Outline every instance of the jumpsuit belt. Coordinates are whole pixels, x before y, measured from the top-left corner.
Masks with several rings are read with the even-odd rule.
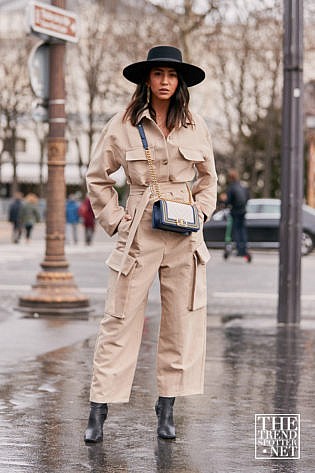
[[[137,207],[133,221],[131,225],[126,243],[123,254],[117,279],[119,279],[123,268],[128,256],[130,248],[133,242],[137,229],[139,225],[144,212],[151,198],[155,197],[151,194],[151,188],[148,186],[130,184],[130,191],[129,195],[137,195],[142,194],[141,199]],[[176,189],[187,189],[188,183],[184,182],[159,182],[159,186],[162,194],[165,192],[170,192]]]

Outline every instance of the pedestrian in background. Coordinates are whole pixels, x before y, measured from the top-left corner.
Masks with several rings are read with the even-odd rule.
[[[232,234],[233,220],[230,212],[228,208],[228,197],[226,192],[219,193],[218,200],[217,209],[223,211],[224,211],[224,218],[226,221],[226,225],[224,239],[224,251],[223,255],[224,259],[228,258],[232,252],[233,246],[233,239]]]
[[[33,193],[28,193],[25,198],[22,206],[21,213],[22,224],[25,230],[26,243],[29,243],[32,233],[34,227],[36,223],[40,222],[40,215],[38,207],[38,197]]]
[[[142,334],[148,291],[158,273],[162,307],[157,358],[157,380],[158,398],[155,409],[158,420],[157,434],[162,438],[176,438],[173,411],[175,397],[203,393],[206,338],[206,309],[207,303],[206,264],[209,259],[209,253],[203,238],[202,223],[209,218],[215,209],[217,182],[211,139],[205,122],[199,115],[190,113],[188,87],[200,83],[206,74],[199,67],[182,62],[181,51],[170,46],[157,46],[149,51],[147,60],[127,66],[123,71],[124,77],[138,86],[125,112],[116,114],[103,130],[93,154],[87,174],[88,192],[94,212],[100,224],[109,235],[118,234],[117,244],[106,262],[110,271],[104,318],[101,323],[95,350],[90,396],[91,406],[85,442],[100,442],[103,437],[103,424],[107,416],[108,403],[128,402],[130,395]],[[157,199],[150,186],[152,182],[147,158],[142,144],[143,131],[146,136],[160,191],[168,199],[188,202],[192,197],[198,209],[200,224],[200,231],[183,234],[151,227],[153,204]],[[125,170],[130,191],[125,209],[119,205],[114,180],[109,176],[122,166]]]
[[[92,243],[95,227],[95,218],[93,210],[89,199],[87,195],[79,207],[79,216],[81,217],[84,228],[85,234],[85,241],[86,245],[90,245]]]
[[[249,193],[247,188],[240,183],[238,171],[235,168],[228,171],[227,179],[228,183],[227,194],[227,203],[230,208],[230,211],[232,219],[232,233],[233,239],[236,243],[237,255],[245,258],[247,262],[251,262],[252,257],[248,251],[247,246],[246,210],[246,205],[249,198]]]
[[[79,211],[79,204],[75,198],[74,194],[70,194],[66,202],[66,242],[71,243],[72,239],[75,244],[79,243],[78,242],[78,225],[80,220]]]
[[[22,233],[23,228],[22,217],[23,195],[21,192],[16,192],[14,195],[14,199],[10,205],[9,210],[8,220],[12,225],[12,242],[16,244],[19,243]]]

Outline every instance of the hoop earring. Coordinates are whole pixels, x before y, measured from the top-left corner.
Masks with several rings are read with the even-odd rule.
[[[149,104],[150,102],[151,95],[151,91],[149,86],[147,86],[147,98],[146,103]]]

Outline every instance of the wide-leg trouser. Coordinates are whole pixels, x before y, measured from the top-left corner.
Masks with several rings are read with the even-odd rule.
[[[171,397],[203,393],[206,340],[206,263],[210,257],[202,237],[202,230],[189,236],[153,229],[151,224],[152,206],[149,205],[142,218],[121,275],[117,279],[125,237],[128,233],[128,222],[121,222],[119,230],[119,239],[116,247],[106,262],[110,269],[108,289],[105,307],[105,316],[101,323],[95,349],[90,397],[91,401],[101,403],[129,401],[142,335],[145,311],[149,289],[157,273],[159,274],[162,309],[157,354],[157,386],[159,396]]]

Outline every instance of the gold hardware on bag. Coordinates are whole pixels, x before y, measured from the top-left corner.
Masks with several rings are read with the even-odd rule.
[[[176,220],[176,224],[179,225],[184,226],[188,226],[188,224],[186,220],[185,219],[177,218]]]

